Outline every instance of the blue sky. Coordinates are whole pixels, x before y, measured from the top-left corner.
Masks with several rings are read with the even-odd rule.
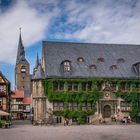
[[[0,69],[3,73],[11,82],[13,89],[14,87],[14,71],[17,49],[19,34],[19,27],[23,28],[22,29],[22,33],[23,43],[25,47],[26,52],[26,56],[28,60],[31,65],[31,73],[35,64],[37,51],[41,57],[41,40],[64,41],[89,42],[96,43],[106,43],[129,44],[140,44],[140,5],[140,0],[0,0],[0,58]]]

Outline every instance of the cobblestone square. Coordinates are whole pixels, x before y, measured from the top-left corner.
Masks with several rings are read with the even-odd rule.
[[[14,125],[12,128],[8,129],[0,129],[0,140],[139,140],[140,138],[140,125],[90,125],[70,126],[34,126],[27,124],[25,125]]]

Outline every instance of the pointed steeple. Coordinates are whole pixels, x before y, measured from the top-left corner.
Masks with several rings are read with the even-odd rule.
[[[35,68],[37,68],[39,64],[39,59],[38,54],[37,52],[36,64]]]
[[[21,57],[25,58],[25,54],[24,47],[22,41],[21,32],[21,28],[18,30],[20,30],[19,41],[18,45],[18,49],[16,62],[17,64],[18,62],[19,61]]]

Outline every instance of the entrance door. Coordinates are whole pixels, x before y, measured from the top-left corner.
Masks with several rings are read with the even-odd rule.
[[[103,109],[103,116],[104,118],[108,118],[111,117],[111,106],[109,105],[105,105]]]

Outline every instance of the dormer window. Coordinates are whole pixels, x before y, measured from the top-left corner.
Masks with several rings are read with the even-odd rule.
[[[103,59],[105,58],[101,57],[99,59],[98,57],[98,62],[102,63],[106,61]]]
[[[63,68],[64,72],[70,72],[71,70],[71,61],[67,60],[66,59],[63,63]]]
[[[120,59],[117,59],[117,63],[120,64],[120,63],[124,63],[126,61],[122,58],[118,58]]]
[[[138,63],[133,64],[133,68],[135,72],[139,77],[140,75],[140,62],[136,62]]]
[[[78,59],[77,57],[77,61],[81,63],[82,62],[84,62],[84,58],[83,57],[79,57]]]
[[[91,70],[96,71],[97,68],[95,64],[89,66]]]
[[[115,70],[117,69],[117,65],[113,65],[109,67],[111,68],[110,69],[114,71]]]

